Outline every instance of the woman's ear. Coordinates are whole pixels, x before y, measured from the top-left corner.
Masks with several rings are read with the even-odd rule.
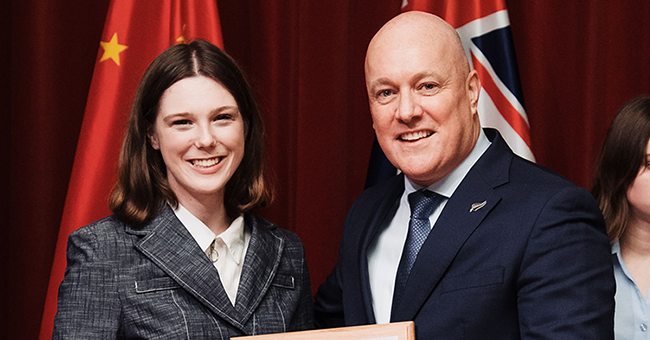
[[[149,134],[148,133],[148,138],[153,149],[158,150],[160,149],[159,143],[157,138],[155,135]]]

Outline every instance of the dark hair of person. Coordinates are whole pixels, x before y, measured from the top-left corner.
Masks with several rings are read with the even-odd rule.
[[[650,95],[642,95],[627,101],[619,110],[609,128],[601,152],[596,171],[592,193],[598,202],[606,222],[607,231],[611,244],[621,237],[626,230],[630,209],[627,197],[627,191],[636,178],[640,168],[646,161],[646,150],[650,136]]]
[[[169,186],[167,179],[167,170],[160,151],[153,149],[148,136],[152,133],[158,111],[160,100],[166,90],[180,80],[196,76],[204,76],[210,78],[223,85],[232,95],[236,101],[244,122],[245,136],[245,152],[239,167],[225,186],[224,201],[226,212],[229,217],[234,218],[240,214],[271,201],[271,191],[265,177],[264,142],[264,130],[260,112],[252,94],[251,88],[234,60],[219,48],[203,40],[196,40],[188,44],[180,44],[170,47],[159,55],[148,67],[138,86],[126,128],[118,163],[118,180],[109,199],[109,206],[117,218],[130,225],[137,227],[152,220],[161,210],[166,202],[176,209],[179,200]]]

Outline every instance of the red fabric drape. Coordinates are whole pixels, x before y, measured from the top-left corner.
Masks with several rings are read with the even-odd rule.
[[[314,288],[323,281],[337,258],[337,248],[346,211],[362,189],[373,136],[363,80],[363,59],[368,41],[385,21],[400,12],[401,0],[379,2],[372,0],[332,0],[328,2],[289,0],[218,0],[225,48],[238,60],[252,80],[265,113],[269,162],[277,180],[277,201],[262,213],[283,228],[296,231],[305,243]],[[2,197],[0,204],[3,232],[0,243],[2,281],[0,331],[7,339],[35,339],[38,333],[56,239],[92,73],[109,1],[57,0],[14,0],[0,4],[0,50],[0,97],[3,107],[2,156],[10,161],[0,162]],[[532,146],[538,163],[549,167],[582,186],[590,187],[592,168],[606,130],[618,106],[639,93],[650,93],[650,46],[644,42],[650,41],[650,3],[640,1],[608,2],[551,0],[542,2],[507,1],[527,113],[530,119]]]
[[[7,42],[0,45],[0,55],[9,56],[7,63],[2,62],[0,69],[6,70],[7,77],[0,77],[6,97],[7,110],[2,111],[3,129],[10,126],[10,131],[1,135],[8,140],[0,146],[7,157],[2,162],[2,191],[3,203],[0,207],[3,216],[0,240],[2,275],[0,293],[0,337],[7,339],[37,339],[54,252],[76,145],[78,138],[94,64],[108,7],[108,1],[61,1],[3,1],[0,17],[3,38],[7,36]]]
[[[590,188],[595,163],[607,129],[617,110],[625,101],[637,95],[650,92],[650,44],[644,43],[650,40],[650,1],[570,1],[552,0],[541,2],[537,1],[529,2],[507,1],[525,101],[531,127],[533,147],[537,162],[558,172],[583,187]]]

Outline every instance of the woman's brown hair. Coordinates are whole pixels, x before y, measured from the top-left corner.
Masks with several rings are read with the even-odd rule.
[[[629,203],[627,199],[627,191],[637,176],[640,168],[646,161],[646,150],[650,136],[650,95],[642,95],[627,101],[618,111],[608,130],[600,155],[596,171],[592,193],[598,202],[606,222],[607,231],[611,244],[621,237],[625,231],[629,215]]]
[[[166,202],[176,208],[178,204],[177,197],[169,187],[165,164],[160,153],[151,146],[148,136],[152,130],[158,111],[159,102],[165,90],[180,80],[196,76],[204,76],[212,79],[223,85],[234,96],[244,121],[245,135],[245,152],[239,167],[225,186],[224,203],[228,216],[234,218],[240,214],[271,201],[271,191],[265,179],[264,148],[264,129],[260,113],[249,85],[235,61],[219,48],[203,40],[196,40],[188,44],[181,44],[170,47],[159,55],[148,67],[138,86],[125,132],[118,164],[118,180],[110,197],[109,205],[115,216],[124,222],[133,226],[139,226],[152,220],[161,210]]]

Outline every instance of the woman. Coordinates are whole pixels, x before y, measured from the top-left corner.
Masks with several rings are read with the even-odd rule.
[[[615,331],[617,340],[650,339],[650,300],[648,296],[650,284],[650,96],[644,95],[630,100],[620,108],[609,129],[602,149],[592,192],[598,201],[606,221],[608,234],[611,241],[617,290],[616,294]]]
[[[70,339],[228,339],[233,336],[311,329],[313,317],[310,282],[302,244],[295,234],[278,228],[250,211],[268,200],[269,190],[264,178],[263,156],[264,134],[261,117],[248,84],[233,60],[218,48],[204,41],[197,40],[187,45],[183,44],[171,47],[158,56],[148,68],[139,85],[125,134],[119,161],[119,178],[109,202],[114,214],[70,234],[67,251],[68,261],[65,277],[59,288],[59,299],[53,338]]]

